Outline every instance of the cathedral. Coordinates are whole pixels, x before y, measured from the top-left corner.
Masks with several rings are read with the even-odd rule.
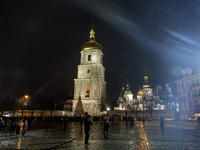
[[[77,79],[74,79],[74,97],[72,101],[71,99],[70,104],[64,106],[65,111],[67,107],[67,109],[70,110],[69,107],[71,107],[72,114],[74,113],[77,107],[78,99],[81,98],[82,106],[85,114],[87,112],[89,115],[94,116],[99,116],[101,111],[105,110],[106,100],[106,90],[105,73],[105,69],[103,65],[103,54],[101,45],[97,42],[96,43],[95,36],[94,25],[92,25],[92,27],[90,31],[90,34],[89,41],[82,45],[81,51],[81,55],[80,64],[78,67]]]
[[[173,98],[173,96],[171,92],[171,88],[166,84],[165,90],[163,90],[161,86],[157,86],[156,88],[157,89],[153,91],[153,89],[149,83],[148,81],[148,77],[146,74],[144,77],[144,83],[141,90],[140,88],[138,92],[138,93],[134,98],[129,84],[127,82],[126,89],[124,88],[126,87],[122,87],[122,90],[117,101],[118,107],[114,107],[114,110],[132,110],[143,111],[147,110],[151,108],[153,110],[160,110],[173,109],[171,108],[175,105],[172,100]]]

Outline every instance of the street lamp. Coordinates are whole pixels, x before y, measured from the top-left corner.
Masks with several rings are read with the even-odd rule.
[[[24,98],[25,111],[25,115],[26,117],[27,104],[29,96],[27,95],[25,95]]]
[[[109,115],[110,108],[108,106],[107,109],[107,114]]]

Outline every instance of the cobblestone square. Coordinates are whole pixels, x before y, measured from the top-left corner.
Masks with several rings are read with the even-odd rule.
[[[144,127],[142,122],[136,121],[134,127],[130,125],[126,126],[124,122],[114,122],[110,128],[109,133],[109,139],[105,140],[103,137],[103,124],[95,122],[92,127],[92,131],[89,140],[89,145],[85,145],[84,142],[85,135],[83,130],[81,130],[79,122],[73,122],[69,123],[67,128],[65,131],[59,123],[45,122],[34,122],[29,130],[28,129],[25,137],[19,136],[10,136],[9,131],[9,126],[0,138],[0,149],[55,149],[80,150],[84,149],[95,150],[135,150],[133,149],[142,150],[164,150],[189,150],[200,149],[200,130],[195,128],[196,123],[183,122],[167,121],[165,124],[165,133],[161,132],[158,121],[147,121]]]

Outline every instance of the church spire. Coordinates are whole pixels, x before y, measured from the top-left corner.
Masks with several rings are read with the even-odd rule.
[[[81,49],[83,50],[88,49],[93,49],[102,50],[102,49],[101,45],[97,42],[96,43],[95,37],[94,24],[94,20],[92,23],[92,27],[90,31],[90,34],[89,41],[84,44]]]
[[[145,74],[144,79],[145,83],[143,84],[143,88],[149,88],[150,86],[149,82],[148,81],[148,77],[146,71]]]
[[[90,39],[93,38],[94,38],[95,41],[95,37],[94,24],[94,20],[92,23],[92,27],[90,31]]]

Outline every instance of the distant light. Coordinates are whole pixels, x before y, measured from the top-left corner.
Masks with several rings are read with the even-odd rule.
[[[9,113],[5,113],[5,114],[2,115],[6,117],[10,117],[14,114]]]
[[[107,110],[108,111],[111,109],[108,107]]]

